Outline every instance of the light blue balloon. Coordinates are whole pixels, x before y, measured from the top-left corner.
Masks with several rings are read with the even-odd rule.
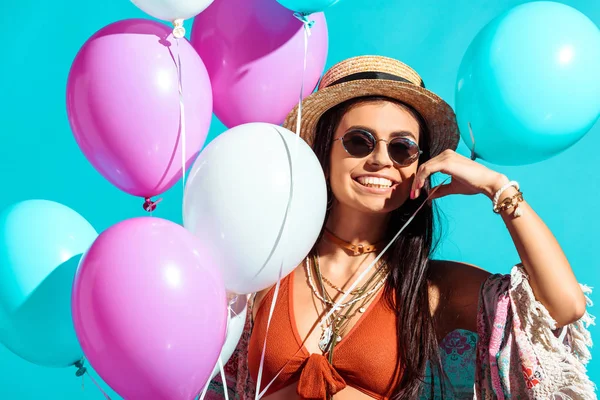
[[[575,144],[588,132],[600,116],[600,30],[590,19],[577,10],[564,4],[542,1],[528,3],[515,7],[494,19],[477,35],[467,50],[459,69],[456,88],[456,113],[462,137],[468,147],[473,148],[468,124],[472,126],[476,156],[493,163],[503,165],[524,165],[548,159]]]
[[[80,257],[91,245],[98,235],[94,228],[81,216],[70,208],[55,202],[43,200],[28,200],[9,207],[0,216],[0,342],[20,357],[38,365],[50,367],[67,367],[81,359],[83,354],[76,336],[71,315],[71,292],[73,281]]]
[[[296,12],[306,15],[322,11],[336,3],[341,0],[277,0],[280,4],[289,9]]]

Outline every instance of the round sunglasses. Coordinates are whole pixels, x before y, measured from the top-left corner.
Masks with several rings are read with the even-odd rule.
[[[399,166],[408,166],[415,162],[423,152],[415,142],[409,138],[405,137],[396,137],[390,140],[380,139],[376,139],[370,132],[360,129],[355,129],[345,133],[342,137],[335,139],[341,141],[345,150],[350,156],[358,158],[366,157],[373,152],[378,142],[381,141],[386,143],[389,156],[392,161]]]

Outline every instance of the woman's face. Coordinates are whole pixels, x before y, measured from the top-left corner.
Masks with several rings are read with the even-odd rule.
[[[330,157],[329,182],[336,202],[364,213],[388,213],[400,207],[409,197],[411,184],[418,167],[418,161],[401,168],[390,159],[386,142],[397,136],[405,136],[419,144],[419,123],[412,113],[401,106],[391,102],[380,101],[358,104],[351,108],[342,118],[336,130]],[[370,132],[378,141],[372,153],[362,158],[355,158],[347,153],[339,139],[346,133],[357,128]]]

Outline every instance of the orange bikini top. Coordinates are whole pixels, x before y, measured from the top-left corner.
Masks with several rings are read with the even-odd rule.
[[[268,335],[261,384],[261,392],[281,370],[282,370],[265,395],[274,393],[298,381],[297,392],[302,399],[326,399],[327,393],[336,394],[348,385],[376,399],[388,400],[400,378],[397,368],[398,363],[396,314],[382,299],[382,289],[365,312],[335,348],[332,365],[328,362],[327,355],[309,353],[303,345],[295,324],[293,297],[293,272],[282,280]],[[248,350],[248,367],[251,376],[256,383],[270,307],[274,291],[273,287],[264,298],[257,311]]]

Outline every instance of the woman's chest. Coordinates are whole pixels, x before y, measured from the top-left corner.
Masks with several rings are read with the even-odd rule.
[[[395,347],[397,326],[396,313],[387,304],[383,295],[383,285],[347,295],[333,284],[327,284],[299,269],[291,276],[289,296],[290,319],[294,333],[309,354],[316,353],[326,353],[333,346],[334,352],[344,347],[348,341],[355,344],[365,342],[374,343],[384,339],[388,346],[393,342]]]

